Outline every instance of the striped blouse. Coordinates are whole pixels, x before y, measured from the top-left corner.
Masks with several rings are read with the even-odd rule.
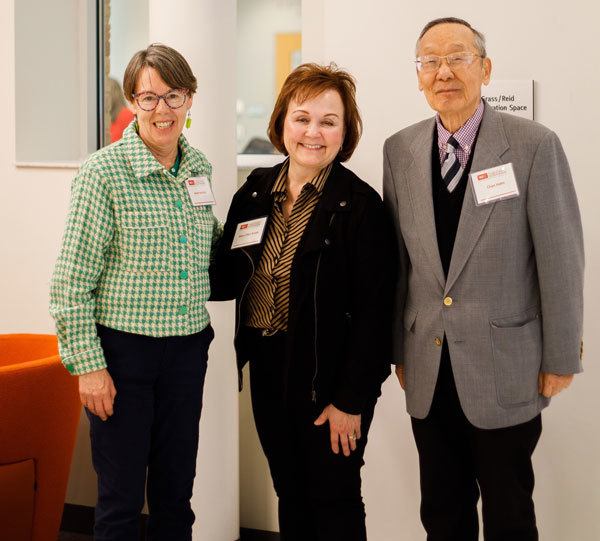
[[[269,333],[287,330],[291,268],[294,256],[305,229],[318,202],[332,165],[323,168],[315,178],[303,186],[287,221],[283,213],[283,204],[286,199],[286,188],[289,159],[283,166],[271,192],[274,196],[274,203],[270,218],[271,222],[260,261],[248,287],[247,296],[249,309],[245,324],[254,328],[264,329]]]

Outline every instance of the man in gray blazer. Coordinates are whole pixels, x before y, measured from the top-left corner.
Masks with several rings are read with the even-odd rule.
[[[481,100],[481,85],[489,83],[491,68],[483,35],[461,19],[447,18],[428,22],[417,41],[417,71],[419,86],[437,115],[398,132],[386,141],[384,149],[384,200],[395,224],[400,260],[394,326],[394,363],[406,400],[419,453],[421,482],[421,517],[430,541],[477,541],[478,533],[477,502],[481,492],[485,540],[538,540],[532,496],[534,481],[531,458],[541,432],[541,411],[581,370],[581,351],[584,256],[580,216],[569,167],[558,137],[540,124],[495,111]]]

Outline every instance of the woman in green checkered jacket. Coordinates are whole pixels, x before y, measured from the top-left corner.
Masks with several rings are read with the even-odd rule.
[[[209,295],[208,265],[218,226],[211,207],[211,166],[203,154],[189,145],[181,131],[191,123],[190,110],[198,83],[185,59],[171,47],[155,44],[133,55],[124,75],[123,92],[136,116],[119,141],[94,153],[82,166],[73,183],[71,204],[62,246],[51,285],[51,313],[55,319],[61,356],[66,369],[79,378],[80,397],[90,421],[93,463],[98,476],[95,541],[137,539],[139,518],[144,502],[146,481],[149,511],[148,534],[153,539],[190,540],[194,516],[190,505],[198,442],[198,430],[208,349],[213,333],[205,304]]]

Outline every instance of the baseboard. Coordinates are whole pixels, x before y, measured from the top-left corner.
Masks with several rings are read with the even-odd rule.
[[[86,506],[69,504],[64,505],[61,527],[61,531],[93,536],[94,512],[94,508]],[[280,541],[279,533],[251,529],[241,528],[239,541]],[[141,540],[145,538],[145,526],[148,515],[142,515],[141,520]]]

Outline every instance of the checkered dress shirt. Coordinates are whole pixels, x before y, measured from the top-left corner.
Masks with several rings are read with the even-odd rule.
[[[122,139],[92,154],[81,167],[73,182],[70,209],[60,253],[51,283],[50,311],[55,320],[62,361],[71,374],[82,374],[105,368],[106,363],[96,330],[96,323],[118,330],[157,337],[187,335],[201,331],[210,323],[205,305],[210,293],[208,270],[212,247],[221,230],[210,206],[193,207],[184,182],[191,176],[211,176],[212,167],[203,154],[189,145],[184,137],[180,136],[181,163],[176,177],[159,163],[139,137],[132,122],[125,131]]]
[[[453,135],[459,145],[455,152],[461,166],[465,168],[468,162],[473,145],[483,116],[484,108],[483,100],[481,100],[478,107],[473,115],[453,134],[444,127],[438,114],[436,118],[440,164],[444,163],[447,152],[447,145],[449,138]]]

